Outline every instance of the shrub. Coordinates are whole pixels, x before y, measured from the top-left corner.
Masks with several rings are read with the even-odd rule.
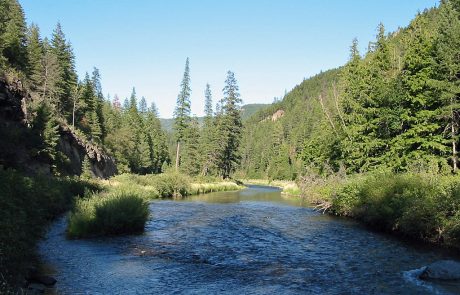
[[[116,193],[114,194],[100,195],[96,194],[84,199],[78,200],[74,209],[69,218],[67,233],[70,238],[79,238],[108,235],[113,235],[137,233],[142,232],[149,215],[148,204],[143,197],[134,194],[122,193]]]
[[[323,199],[333,201],[329,211],[338,215],[354,217],[376,228],[388,231],[394,231],[407,236],[434,242],[441,242],[458,248],[460,240],[460,179],[456,176],[447,176],[438,174],[420,173],[411,173],[395,174],[387,172],[378,172],[364,175],[359,175],[340,181],[335,190],[323,190],[329,192],[323,195]],[[323,187],[330,187],[330,181],[323,181]],[[317,187],[315,191],[322,191]]]
[[[154,178],[154,185],[158,192],[161,197],[182,197],[188,195],[191,188],[190,184],[190,180],[187,176],[174,172],[171,173],[161,174]]]

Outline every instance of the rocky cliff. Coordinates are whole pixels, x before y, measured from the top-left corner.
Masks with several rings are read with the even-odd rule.
[[[34,173],[51,174],[51,164],[36,155],[33,144],[30,139],[30,117],[27,111],[27,105],[32,103],[32,99],[19,80],[8,83],[0,79],[0,166],[16,168],[32,174]],[[102,149],[91,143],[82,136],[80,136],[64,123],[61,123],[59,127],[59,134],[60,136],[57,148],[64,156],[66,160],[66,167],[61,174],[78,175],[81,173],[81,164],[86,154],[90,160],[92,171],[95,176],[102,178],[106,178],[116,174],[117,170],[114,158],[109,155]]]

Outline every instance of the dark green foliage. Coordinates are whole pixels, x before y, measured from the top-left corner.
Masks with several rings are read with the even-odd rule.
[[[24,14],[22,8],[17,0],[2,0],[0,3],[0,48],[0,69],[4,68],[5,64],[18,70],[25,71],[27,67],[26,30],[26,26]]]
[[[184,135],[184,143],[182,149],[181,171],[187,174],[192,176],[197,175],[201,172],[200,168],[202,164],[202,152],[200,149],[200,132],[197,118],[192,118],[189,126],[188,126]]]
[[[56,163],[58,152],[56,148],[59,140],[59,125],[51,112],[51,108],[47,104],[43,104],[38,107],[36,115],[32,123],[32,132],[42,140],[38,140],[39,144],[37,147],[36,157],[37,156],[42,159],[51,164],[51,166],[55,171],[57,167]]]
[[[60,114],[67,118],[69,118],[72,112],[73,106],[72,102],[69,98],[71,97],[72,90],[77,83],[77,76],[75,70],[75,59],[71,45],[66,39],[59,22],[53,32],[51,43],[51,47],[52,51],[56,57],[59,70],[59,78],[56,84],[58,103],[56,108]]]
[[[372,226],[387,231],[393,231],[414,238],[426,240],[431,242],[444,243],[450,246],[458,247],[458,242],[460,238],[458,212],[460,208],[460,183],[456,177],[427,174],[396,174],[385,172],[380,172],[364,176],[354,177],[339,186],[332,198],[332,204],[331,211],[336,214],[355,217]]]
[[[25,270],[35,259],[35,244],[42,236],[43,232],[50,221],[70,208],[74,196],[83,194],[86,189],[97,190],[98,188],[77,179],[69,178],[56,179],[47,177],[25,177],[16,171],[0,169],[0,254],[0,274],[10,283],[14,285],[20,279],[19,274],[23,274]]]
[[[190,75],[189,60],[187,57],[186,61],[184,73],[180,86],[180,92],[177,99],[176,108],[174,112],[175,123],[174,124],[174,129],[177,142],[181,142],[185,136],[185,133],[189,123],[190,123],[191,107],[190,97],[191,93],[190,82]]]
[[[224,97],[220,102],[222,109],[221,113],[218,117],[217,126],[217,137],[221,145],[218,152],[219,157],[217,163],[219,174],[224,178],[228,178],[235,170],[240,161],[239,147],[243,128],[242,123],[240,110],[242,101],[240,97],[238,85],[233,72],[228,71],[224,89],[223,88]]]
[[[85,179],[87,180],[92,178],[93,177],[93,173],[91,168],[91,164],[88,156],[86,154],[82,163],[81,173],[80,177],[81,179]]]
[[[342,68],[325,72],[306,80],[285,96],[283,100],[258,113],[248,120],[243,136],[241,172],[242,177],[290,178],[311,170],[323,175],[329,175],[343,168],[349,173],[372,171],[378,168],[389,168],[395,172],[427,170],[446,173],[449,169],[456,173],[458,163],[457,148],[459,139],[458,130],[459,124],[460,64],[459,53],[460,19],[456,1],[442,1],[439,7],[419,13],[408,27],[387,35],[382,24],[378,26],[376,40],[372,42],[367,53],[362,58],[358,50],[357,40],[353,41],[349,62]]]
[[[157,176],[154,181],[154,185],[158,192],[161,197],[182,197],[187,195],[190,190],[190,179],[186,176],[182,174],[175,172],[171,172],[163,174]]]

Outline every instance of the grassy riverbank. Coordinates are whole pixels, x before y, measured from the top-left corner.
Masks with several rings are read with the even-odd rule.
[[[77,202],[69,218],[67,235],[71,238],[81,238],[104,235],[112,235],[142,232],[149,216],[148,209],[148,200],[160,198],[180,198],[186,196],[221,191],[238,190],[244,188],[235,183],[227,181],[219,181],[215,179],[193,179],[185,175],[173,172],[156,175],[144,175],[124,174],[100,182],[104,188],[102,192],[91,194]]]
[[[282,189],[282,193],[284,193],[288,195],[296,196],[300,196],[301,195],[301,191],[298,185],[294,181],[280,180],[276,180],[256,179],[244,179],[240,181],[246,184],[261,185],[262,185],[278,187]]]
[[[0,294],[7,294],[14,290],[11,286],[17,286],[23,282],[27,268],[34,264],[36,260],[36,245],[48,225],[53,219],[71,208],[73,198],[78,195],[82,196],[86,190],[98,191],[99,187],[97,183],[83,181],[77,178],[27,177],[13,170],[5,170],[0,168],[0,268]]]
[[[352,217],[376,229],[395,233],[412,238],[460,249],[460,178],[456,176],[437,175],[426,173],[412,173],[396,174],[388,172],[378,172],[345,177],[333,176],[328,178],[312,177],[305,177],[301,183],[302,194],[313,203],[318,205],[318,209],[337,215]]]

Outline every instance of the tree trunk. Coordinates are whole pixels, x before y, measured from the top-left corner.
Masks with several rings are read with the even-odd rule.
[[[73,104],[72,119],[72,128],[75,129],[75,116],[76,102],[76,98],[74,98]]]
[[[456,148],[455,131],[455,127],[453,122],[452,121],[451,127],[452,145],[452,158],[453,172],[456,173],[457,167],[457,152]]]
[[[453,172],[456,173],[457,167],[457,155],[456,144],[456,140],[455,135],[456,137],[455,122],[455,116],[453,108],[453,104],[454,102],[452,97],[451,99],[451,127],[452,147],[452,162]]]
[[[176,155],[176,161],[175,168],[177,172],[179,168],[180,149],[180,141],[177,142]]]

